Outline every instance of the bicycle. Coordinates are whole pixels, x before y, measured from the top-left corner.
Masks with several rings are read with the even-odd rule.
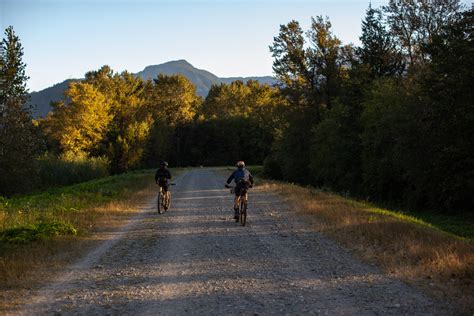
[[[171,202],[171,193],[169,189],[165,191],[163,188],[163,186],[159,185],[159,191],[157,199],[157,208],[158,214],[161,214],[165,212],[170,208]],[[170,185],[175,185],[174,183],[170,183]]]
[[[240,222],[242,226],[245,226],[246,222],[247,215],[248,201],[248,192],[247,194],[248,188],[243,187],[245,188],[241,188],[240,193],[238,198],[239,210],[238,217],[235,222]],[[227,185],[226,183],[225,187],[231,189],[231,194],[235,194],[235,186]]]

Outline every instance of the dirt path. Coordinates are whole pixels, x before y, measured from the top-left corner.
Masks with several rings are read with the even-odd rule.
[[[185,173],[176,180],[177,186],[173,188],[173,203],[171,211],[163,215],[157,215],[154,208],[155,200],[119,232],[111,233],[101,246],[67,271],[49,286],[44,288],[24,306],[20,314],[149,314],[295,314],[360,315],[383,314],[452,314],[450,307],[437,304],[417,290],[385,276],[377,269],[360,262],[333,242],[313,231],[301,221],[295,218],[287,222],[288,206],[280,204],[277,197],[258,188],[251,190],[248,226],[242,227],[233,221],[231,211],[232,197],[223,186],[225,177],[213,169],[196,169]]]

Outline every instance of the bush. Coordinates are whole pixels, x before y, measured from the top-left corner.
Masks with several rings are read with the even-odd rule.
[[[264,160],[263,171],[263,176],[278,180],[282,179],[282,171],[280,165],[277,160],[273,156],[269,156]]]

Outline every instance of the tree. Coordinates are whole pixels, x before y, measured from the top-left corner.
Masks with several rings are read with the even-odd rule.
[[[97,75],[94,80],[99,80],[99,85],[111,90],[106,96],[113,102],[110,109],[112,117],[106,136],[103,142],[104,151],[111,162],[111,171],[115,173],[120,173],[139,166],[142,160],[153,123],[153,115],[148,109],[145,97],[146,85],[141,78],[136,77],[128,72],[123,72],[120,74],[115,74],[111,79],[107,75],[102,80]],[[104,82],[109,84],[100,84]]]
[[[410,160],[408,174],[415,187],[410,197],[416,206],[433,208],[448,212],[471,212],[474,205],[473,195],[474,189],[474,77],[474,60],[473,56],[474,48],[474,11],[466,11],[457,19],[443,28],[426,48],[431,57],[432,61],[419,76],[418,83],[421,91],[419,95],[420,105],[417,109],[417,120],[419,128],[419,134],[413,150],[410,156],[423,158]]]
[[[202,101],[196,94],[196,87],[185,77],[181,75],[177,75],[167,76],[159,73],[158,77],[153,80],[154,84],[154,88],[148,100],[148,107],[153,114],[154,120],[164,121],[171,125],[188,122],[192,121]]]
[[[98,153],[100,143],[104,138],[112,118],[110,112],[110,102],[98,88],[89,83],[74,82],[70,84],[69,89],[65,92],[71,101],[67,105],[60,103],[53,104],[53,109],[43,121],[45,131],[49,137],[58,143],[62,153],[73,156],[82,154],[93,155]]]
[[[444,25],[448,25],[456,19],[457,15],[461,8],[460,0],[433,0],[429,1],[421,0],[390,0],[388,5],[382,7],[387,16],[387,21],[390,27],[392,35],[396,38],[400,49],[402,50],[407,58],[410,67],[426,63],[429,59],[429,55],[423,47],[431,42],[433,36],[438,33]]]
[[[280,32],[278,37],[274,38],[274,42],[270,49],[274,56],[273,68],[277,77],[281,82],[281,94],[288,98],[289,107],[286,108],[285,121],[280,124],[272,156],[267,162],[278,160],[282,169],[278,172],[287,180],[309,183],[311,174],[309,169],[310,159],[310,140],[312,136],[312,130],[321,120],[321,113],[326,109],[331,108],[333,103],[339,95],[343,79],[347,74],[349,56],[352,54],[352,49],[348,47],[342,47],[340,40],[332,34],[330,19],[319,16],[313,19],[310,30],[306,32],[305,37],[297,21],[292,21],[286,25],[280,26]]]
[[[312,19],[311,29],[307,33],[311,45],[307,50],[309,70],[309,75],[308,80],[311,86],[313,92],[311,97],[320,102],[320,106],[330,108],[333,101],[336,97],[338,93],[343,75],[344,58],[342,58],[343,54],[343,50],[341,46],[341,42],[337,37],[333,35],[331,29],[332,25],[328,18],[323,19],[322,15]]]
[[[306,40],[302,30],[297,21],[292,21],[286,25],[281,25],[279,36],[274,38],[274,42],[270,49],[274,58],[273,69],[277,78],[281,83],[282,94],[288,97],[290,103],[294,106],[329,107],[336,96],[339,89],[345,66],[344,51],[340,40],[332,34],[331,23],[328,18],[324,19],[321,15],[312,19],[311,29],[306,32]]]
[[[395,42],[386,29],[382,19],[382,13],[380,10],[374,9],[370,5],[366,12],[365,20],[362,23],[362,34],[360,38],[362,45],[357,51],[362,63],[368,66],[374,79],[383,76],[393,76],[402,74],[405,66],[403,62],[403,56],[397,51]]]
[[[9,195],[17,192],[26,191],[35,175],[35,161],[38,145],[36,132],[29,113],[24,107],[28,97],[28,92],[26,85],[28,78],[25,73],[26,66],[22,59],[23,53],[23,49],[19,39],[15,33],[11,25],[5,31],[5,37],[2,41],[0,47],[0,194],[4,194]]]
[[[273,45],[269,47],[271,53],[274,59],[272,67],[276,77],[281,84],[282,93],[289,98],[292,105],[305,104],[304,92],[308,89],[309,82],[307,81],[308,75],[308,69],[307,60],[305,52],[305,41],[302,29],[297,21],[293,20],[286,25],[281,25],[279,35],[274,38]]]

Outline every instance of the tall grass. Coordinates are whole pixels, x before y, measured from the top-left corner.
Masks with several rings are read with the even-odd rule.
[[[37,188],[47,188],[59,186],[69,185],[107,176],[109,175],[108,168],[109,163],[105,157],[91,157],[91,158],[80,155],[76,157],[62,157],[58,158],[48,155],[46,155],[38,159],[38,169]]]

